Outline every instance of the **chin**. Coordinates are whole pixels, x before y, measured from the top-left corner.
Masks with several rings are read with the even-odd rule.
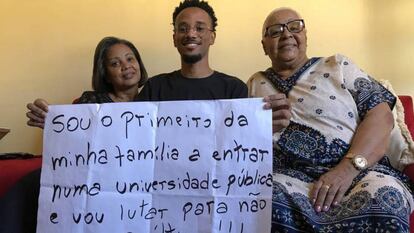
[[[298,54],[296,53],[288,53],[290,54],[280,55],[279,55],[277,59],[281,61],[287,62],[292,61],[293,61],[299,58]]]
[[[198,62],[202,59],[202,55],[200,54],[184,54],[181,56],[183,61],[188,64],[194,64]]]
[[[133,78],[135,79],[126,80],[125,84],[129,86],[131,86],[138,85],[140,79],[138,77],[137,79]]]

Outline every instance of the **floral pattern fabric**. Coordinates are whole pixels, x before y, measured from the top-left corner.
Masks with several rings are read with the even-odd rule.
[[[274,176],[272,219],[272,232],[409,232],[409,217],[414,205],[412,191],[412,185],[407,177],[391,166],[386,156],[375,165],[362,172],[356,177],[339,206],[330,208],[327,212],[316,213],[310,201],[309,194],[313,182],[330,169],[338,164],[349,149],[351,141],[359,123],[363,120],[368,111],[381,103],[388,103],[392,109],[397,98],[343,55],[336,55],[326,58],[312,58],[295,74],[287,80],[281,80],[271,68],[253,75],[248,82],[250,96],[263,96],[278,93],[286,94],[292,106],[292,117],[290,125],[280,133],[274,135]]]

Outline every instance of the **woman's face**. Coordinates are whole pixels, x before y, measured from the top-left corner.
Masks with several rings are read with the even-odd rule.
[[[266,54],[271,58],[272,62],[280,65],[284,65],[299,64],[306,58],[307,40],[306,35],[306,28],[300,32],[296,33],[289,32],[284,26],[284,31],[279,37],[273,38],[269,36],[263,38],[262,43]],[[279,24],[285,24],[294,20],[301,19],[299,15],[295,12],[291,10],[288,9],[277,12],[267,18],[265,27],[272,25]]]
[[[107,82],[111,83],[115,91],[120,91],[127,90],[135,86],[137,87],[141,76],[139,64],[133,52],[127,45],[121,44],[115,44],[108,49],[106,56],[105,65],[107,73]]]

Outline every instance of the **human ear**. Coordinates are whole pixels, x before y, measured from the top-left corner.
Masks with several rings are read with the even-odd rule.
[[[213,45],[215,41],[216,36],[216,32],[214,30],[211,34],[210,41],[210,45]]]
[[[173,41],[174,47],[177,47],[177,45],[175,37],[176,36],[174,32],[173,34]]]
[[[267,56],[268,54],[265,47],[263,39],[261,41],[263,50],[265,55]]]

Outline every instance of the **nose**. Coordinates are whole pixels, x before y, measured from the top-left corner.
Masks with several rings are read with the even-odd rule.
[[[126,70],[130,67],[130,63],[126,61],[121,61],[121,70]]]
[[[197,32],[195,27],[190,27],[192,28],[189,28],[185,35],[188,37],[193,38],[197,36],[198,32]]]
[[[286,25],[284,25],[283,29],[284,29],[280,37],[280,39],[285,39],[293,37],[292,33],[288,30]]]

